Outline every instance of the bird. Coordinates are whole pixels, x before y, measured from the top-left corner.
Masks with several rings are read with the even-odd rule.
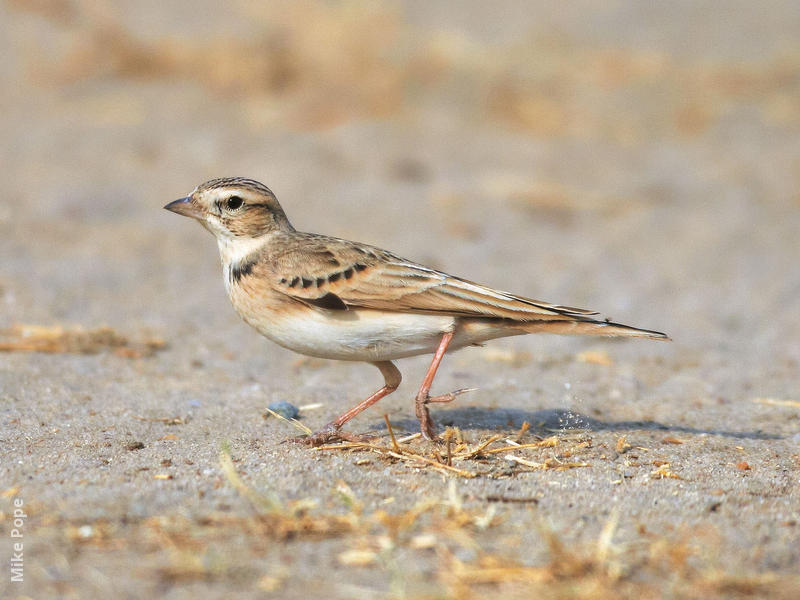
[[[329,236],[298,231],[293,227],[273,192],[264,184],[249,178],[229,177],[209,180],[196,187],[189,195],[166,204],[165,209],[196,220],[216,237],[222,265],[225,287],[231,303],[242,319],[271,341],[294,352],[318,358],[372,363],[382,374],[385,385],[305,439],[306,444],[317,446],[333,441],[363,439],[341,428],[358,414],[397,389],[402,378],[394,360],[431,353],[432,360],[415,398],[415,410],[423,437],[429,440],[437,439],[435,426],[429,411],[429,404],[450,402],[470,389],[463,389],[440,395],[430,395],[433,380],[446,352],[508,336],[542,333],[670,339],[666,334],[613,322],[594,311],[544,302],[505,292],[410,261],[378,247]]]

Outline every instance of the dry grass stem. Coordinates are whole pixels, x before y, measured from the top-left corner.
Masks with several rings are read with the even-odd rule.
[[[389,434],[391,439],[393,448],[395,452],[401,452],[396,439],[389,419],[387,414],[384,414],[384,418],[387,428]]]
[[[445,470],[466,478],[472,478],[477,476],[479,474],[476,473],[457,468],[417,454],[402,454],[394,452],[388,452],[389,456],[406,461],[419,461],[427,464],[438,470]]]
[[[302,423],[295,419],[289,419],[268,408],[265,408],[265,411],[274,417],[278,419],[288,423],[306,435],[312,435],[313,431],[308,427]]]
[[[155,338],[134,342],[109,327],[101,327],[90,330],[79,328],[66,328],[59,326],[15,325],[7,330],[0,330],[0,352],[26,352],[96,354],[105,351],[111,351],[115,354],[124,358],[140,358],[150,356],[167,346],[163,340]]]
[[[492,461],[492,457],[499,454],[528,450],[553,448],[561,444],[561,440],[554,436],[526,444],[519,444],[505,439],[500,435],[493,435],[475,445],[465,442],[462,432],[455,428],[449,428],[443,433],[441,445],[414,446],[408,443],[421,437],[417,434],[397,439],[388,417],[384,416],[391,443],[387,445],[374,441],[350,441],[320,446],[316,451],[362,451],[373,452],[387,459],[403,462],[416,468],[430,468],[439,472],[466,478],[472,478],[484,475],[494,476],[500,464]],[[565,462],[561,459],[573,456],[576,452],[591,446],[591,442],[585,439],[572,437],[573,445],[561,451],[560,456],[550,456],[542,462],[535,462],[514,454],[507,455],[504,459],[538,470],[563,470],[591,466],[583,462]],[[467,462],[490,465],[488,469],[475,470],[466,466]],[[369,465],[371,461],[358,461],[357,465]],[[507,469],[499,476],[509,476]],[[502,443],[494,449],[491,445]]]
[[[556,471],[592,466],[587,463],[567,462],[561,462],[553,458],[549,458],[543,462],[535,462],[510,454],[503,457],[507,460],[538,470],[558,470]]]
[[[514,441],[519,444],[524,435],[528,432],[530,428],[530,424],[528,421],[524,421],[520,428],[520,429]]]
[[[760,397],[753,399],[753,402],[763,404],[775,406],[783,406],[787,407],[800,408],[800,401],[788,400],[772,398],[764,397]]]
[[[512,450],[518,450],[528,448],[540,448],[544,447],[546,448],[555,447],[559,442],[558,438],[554,436],[551,436],[540,441],[526,444],[519,444],[484,450],[481,452],[484,454],[492,454],[506,452]]]
[[[231,457],[229,448],[225,444],[220,451],[219,457],[220,467],[223,474],[231,485],[241,494],[249,500],[253,505],[274,513],[284,511],[283,506],[274,497],[269,497],[256,491],[245,483],[241,478],[236,470]]]
[[[139,415],[134,415],[135,419],[146,422],[155,422],[162,423],[168,425],[183,425],[189,422],[189,417],[146,417]]]

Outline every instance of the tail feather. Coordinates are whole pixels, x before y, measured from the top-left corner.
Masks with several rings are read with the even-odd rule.
[[[531,321],[514,323],[513,327],[527,333],[546,333],[568,335],[608,336],[609,337],[637,337],[669,341],[670,337],[661,332],[643,329],[608,321],[586,320]]]

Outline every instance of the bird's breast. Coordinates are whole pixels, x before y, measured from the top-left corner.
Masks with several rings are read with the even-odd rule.
[[[244,277],[235,282],[226,274],[226,285],[231,302],[241,317],[264,336],[281,346],[306,355],[329,359],[367,361],[389,360],[435,351],[443,333],[454,330],[455,318],[451,316],[403,313],[366,309],[332,310],[310,306],[271,289],[263,288],[254,277]]]

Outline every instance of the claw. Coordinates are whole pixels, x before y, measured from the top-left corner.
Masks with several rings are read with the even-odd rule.
[[[427,398],[424,404],[433,403],[447,403],[453,401],[458,396],[462,394],[474,391],[477,391],[478,388],[463,388],[449,393]]]

